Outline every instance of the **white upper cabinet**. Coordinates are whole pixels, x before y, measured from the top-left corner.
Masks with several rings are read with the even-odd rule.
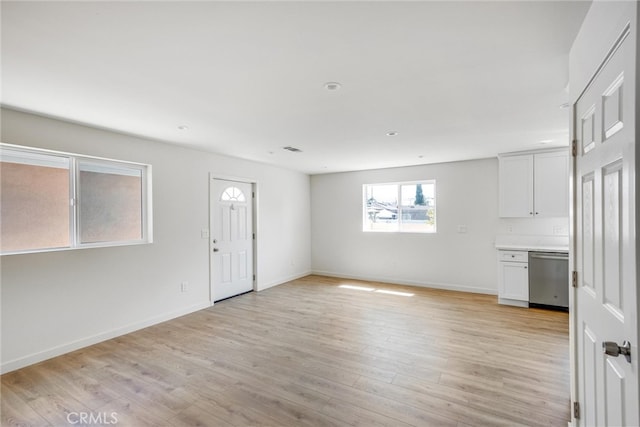
[[[500,217],[568,217],[569,195],[569,159],[567,150],[557,151],[515,155],[507,155],[499,157],[499,209]]]
[[[568,217],[569,213],[569,157],[566,151],[555,152],[536,154],[534,160],[534,215],[541,217]]]
[[[528,217],[533,216],[533,210],[534,182],[533,178],[534,170],[534,155],[519,155],[517,156],[501,157],[499,160],[499,201],[500,205],[499,210],[501,217]]]

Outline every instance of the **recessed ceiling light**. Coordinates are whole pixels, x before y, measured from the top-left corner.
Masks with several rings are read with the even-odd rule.
[[[189,128],[188,126],[184,125],[179,125],[177,128],[182,131],[188,130]]]
[[[540,140],[539,143],[545,145],[543,144],[548,144],[553,142],[553,140],[549,139],[545,140]]]
[[[390,131],[386,133],[386,136],[397,136],[398,134],[398,132],[396,131]]]
[[[324,86],[326,90],[331,91],[335,91],[340,89],[341,88],[341,84],[337,82],[326,82]]]

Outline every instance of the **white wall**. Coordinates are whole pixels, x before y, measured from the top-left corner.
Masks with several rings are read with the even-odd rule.
[[[311,176],[312,264],[314,272],[322,274],[496,294],[497,289],[496,253],[494,243],[498,227],[498,159],[479,160],[410,167]],[[437,234],[374,233],[362,231],[362,184],[417,180],[436,179]],[[458,233],[458,225],[467,225],[468,233]]]
[[[47,253],[5,256],[1,258],[1,301],[2,338],[1,359],[4,372],[155,323],[209,306],[209,273],[208,240],[200,238],[200,230],[208,227],[208,173],[257,179],[258,183],[258,246],[257,250],[258,288],[263,289],[310,273],[310,193],[309,176],[262,164],[217,155],[4,109],[2,113],[2,142],[151,164],[153,168],[154,243],[149,245],[76,250]],[[189,292],[180,293],[181,281],[189,281]]]
[[[564,237],[568,243],[569,229],[569,217],[562,218],[500,218],[498,226],[498,230],[497,234],[502,235],[540,236],[545,236]]]

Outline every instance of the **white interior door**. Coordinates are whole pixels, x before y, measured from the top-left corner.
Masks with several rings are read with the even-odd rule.
[[[577,342],[577,394],[581,413],[577,423],[582,426],[639,426],[638,403],[638,351],[635,226],[636,222],[635,178],[634,71],[634,43],[631,37],[624,36],[618,40],[598,72],[574,106],[574,133],[577,143],[575,187],[576,195],[576,248],[574,261],[578,274],[578,285],[575,295],[574,330]],[[631,341],[631,357],[615,356],[624,341]],[[604,342],[611,342],[609,355],[605,354],[603,347]]]
[[[217,301],[253,290],[253,207],[252,184],[248,183],[211,178],[210,193],[210,211],[211,249],[210,256],[212,292],[212,300]]]

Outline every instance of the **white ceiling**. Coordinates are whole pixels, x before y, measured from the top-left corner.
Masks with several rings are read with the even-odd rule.
[[[491,157],[498,153],[544,147],[539,141],[552,140],[545,146],[568,145],[569,110],[559,106],[568,101],[568,51],[590,3],[586,1],[356,2],[20,2],[2,1],[2,103],[6,106],[276,165],[313,174]],[[341,90],[327,91],[323,84],[341,82]],[[302,154],[282,150],[284,146],[300,147]],[[398,136],[385,136],[388,131],[398,131]]]

